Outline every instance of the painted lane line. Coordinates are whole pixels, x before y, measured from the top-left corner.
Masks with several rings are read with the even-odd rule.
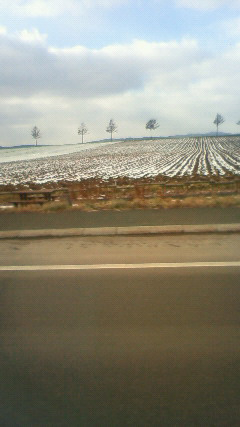
[[[54,270],[87,270],[110,269],[138,269],[161,268],[186,268],[219,267],[240,267],[240,261],[233,261],[231,262],[194,262],[172,263],[153,263],[131,264],[109,264],[69,265],[30,265],[8,266],[0,266],[0,271],[36,271],[47,270],[45,271]]]

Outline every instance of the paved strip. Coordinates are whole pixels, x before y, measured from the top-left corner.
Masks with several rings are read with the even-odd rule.
[[[146,235],[157,234],[161,235],[182,234],[214,233],[236,233],[240,232],[240,223],[238,224],[220,224],[198,225],[185,225],[141,226],[119,227],[82,228],[57,229],[25,230],[1,231],[0,234],[0,239],[42,238],[61,237],[86,236],[104,236],[127,235]]]
[[[82,265],[34,265],[4,266],[0,266],[0,271],[22,271],[59,270],[88,270],[111,269],[137,269],[160,268],[188,268],[211,267],[240,267],[240,261],[233,261],[231,262],[196,262],[174,263],[154,263],[132,264],[104,264]]]

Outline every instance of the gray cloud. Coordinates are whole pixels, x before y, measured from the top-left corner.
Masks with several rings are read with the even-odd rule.
[[[164,74],[177,67],[184,68],[184,63],[201,60],[202,55],[196,43],[190,40],[180,42],[158,43],[149,43],[141,41],[136,41],[126,46],[116,45],[97,50],[78,47],[71,49],[58,49],[48,48],[45,44],[37,43],[28,43],[16,37],[12,37],[5,34],[0,34],[0,57],[1,67],[0,96],[32,96],[38,94],[51,96],[86,97],[94,97],[127,92],[131,90],[139,90],[156,74]]]
[[[240,59],[240,45],[236,45],[215,55],[205,53],[194,40],[186,40],[161,43],[152,43],[136,40],[127,45],[114,45],[99,49],[89,49],[78,46],[68,49],[56,49],[47,46],[46,40],[36,32],[23,40],[18,36],[7,35],[3,30],[0,36],[1,47],[0,54],[1,71],[0,88],[1,105],[0,110],[1,145],[31,142],[30,129],[35,123],[44,134],[43,143],[73,143],[78,141],[77,127],[83,120],[90,129],[89,140],[107,137],[105,127],[112,116],[119,124],[118,136],[141,136],[145,134],[145,121],[152,117],[156,117],[160,123],[159,133],[163,135],[196,131],[196,132],[214,130],[213,120],[217,111],[227,117],[222,129],[234,132],[239,130],[235,124],[240,119],[237,115],[240,108],[240,91],[238,87]]]
[[[44,45],[25,42],[19,39],[0,34],[0,53],[1,71],[0,94],[4,96],[9,95],[16,96],[29,96],[42,93],[46,94],[72,96],[92,96],[117,93],[131,89],[138,88],[142,86],[145,75],[131,59],[127,54],[127,48],[125,58],[110,55],[103,51],[79,50],[79,52],[55,51],[49,49]]]

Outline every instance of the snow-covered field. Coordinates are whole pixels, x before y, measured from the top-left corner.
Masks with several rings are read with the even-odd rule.
[[[78,152],[84,150],[91,149],[104,145],[109,144],[113,144],[114,142],[106,142],[102,143],[92,143],[60,145],[46,145],[32,146],[26,147],[28,146],[8,148],[4,148],[0,150],[0,163],[4,163],[9,162],[23,160],[32,160],[42,158],[55,156],[65,154],[69,154],[74,152]]]
[[[240,137],[236,136],[218,137],[210,137],[167,139],[124,142],[119,142],[111,144],[91,144],[91,147],[77,146],[78,150],[59,155],[53,155],[39,158],[5,162],[0,165],[0,184],[39,183],[66,181],[79,181],[87,178],[98,177],[103,179],[114,178],[124,176],[132,178],[150,177],[161,174],[169,177],[198,174],[205,175],[218,174],[223,175],[229,172],[236,174],[240,174]]]

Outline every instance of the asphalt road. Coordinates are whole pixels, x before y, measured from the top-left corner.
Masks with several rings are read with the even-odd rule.
[[[57,212],[58,213],[22,212],[0,213],[0,230],[24,230],[49,229],[88,227],[112,227],[146,225],[161,225],[222,224],[240,223],[240,209],[236,207],[230,207],[228,208],[195,208],[163,209],[155,209],[141,210],[141,209],[121,211],[100,211],[84,212],[77,210]]]
[[[0,243],[1,265],[31,265],[36,271],[0,271],[0,327],[1,341],[0,364],[1,375],[0,390],[0,425],[5,427],[64,426],[198,426],[239,426],[240,412],[240,310],[240,267],[181,267],[182,262],[206,261],[239,261],[240,235],[215,236],[131,237],[80,238],[27,241],[6,241]],[[130,268],[66,270],[39,271],[36,265],[66,265],[72,264],[137,263],[142,267]],[[179,268],[144,268],[143,263],[150,262],[179,262]]]
[[[191,269],[183,270],[126,270],[66,272],[1,272],[1,347],[0,420],[2,426],[132,426],[239,426],[240,410],[240,357],[239,268],[205,269]]]

